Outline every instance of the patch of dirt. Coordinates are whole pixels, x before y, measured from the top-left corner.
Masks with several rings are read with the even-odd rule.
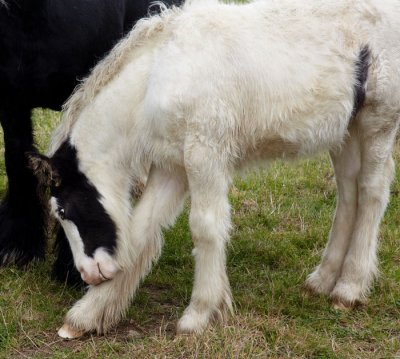
[[[7,358],[31,358],[35,356],[42,358],[50,358],[54,357],[54,352],[67,349],[72,352],[67,358],[72,358],[80,352],[87,352],[89,344],[93,351],[93,357],[96,357],[96,347],[104,347],[104,343],[119,343],[123,344],[132,343],[150,337],[161,337],[167,339],[173,339],[176,331],[177,312],[181,309],[173,300],[164,294],[170,292],[171,286],[147,283],[140,288],[142,292],[146,293],[150,300],[148,304],[156,309],[144,321],[139,323],[130,317],[123,320],[114,328],[104,335],[98,335],[94,333],[87,333],[82,338],[71,340],[66,340],[57,336],[57,327],[50,331],[33,332],[33,331],[19,333],[23,339],[19,341],[21,347],[15,348]],[[25,319],[32,319],[28,312]]]

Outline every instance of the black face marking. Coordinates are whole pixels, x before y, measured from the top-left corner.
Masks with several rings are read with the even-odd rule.
[[[366,44],[361,50],[359,54],[358,59],[355,64],[355,73],[354,96],[354,104],[352,112],[352,118],[354,118],[363,106],[365,100],[366,90],[366,84],[368,77],[368,73],[370,61],[371,54],[369,48]]]
[[[77,226],[84,245],[84,252],[89,256],[93,256],[95,250],[100,247],[104,248],[111,254],[115,253],[116,239],[116,228],[115,224],[105,210],[100,201],[100,194],[83,173],[78,169],[77,153],[75,148],[66,141],[60,147],[51,159],[51,164],[57,171],[61,180],[58,186],[51,186],[51,195],[56,198],[59,206],[57,213],[61,219],[70,220]]]

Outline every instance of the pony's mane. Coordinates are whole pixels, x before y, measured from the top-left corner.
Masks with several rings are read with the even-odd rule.
[[[105,86],[117,75],[126,62],[132,50],[140,47],[157,34],[161,32],[172,15],[179,12],[179,8],[175,7],[167,8],[162,2],[157,2],[153,4],[160,6],[161,10],[159,14],[150,16],[139,20],[127,36],[118,43],[105,58],[100,61],[92,70],[90,75],[79,84],[75,89],[73,93],[63,106],[63,113],[61,121],[53,133],[50,146],[47,155],[52,156],[60,146],[67,138],[73,126],[82,111],[95,97],[101,90]],[[6,0],[0,0],[2,2]]]

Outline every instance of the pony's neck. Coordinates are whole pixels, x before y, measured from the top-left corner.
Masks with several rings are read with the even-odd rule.
[[[153,49],[157,47],[164,37],[164,31],[160,31],[160,26],[164,27],[164,19],[155,17],[150,20],[139,24],[131,33],[127,39],[118,44],[111,54],[94,69],[92,74],[84,84],[82,88],[73,95],[66,111],[71,113],[66,118],[65,126],[61,126],[59,133],[56,137],[56,142],[68,133],[71,142],[76,148],[80,169],[96,187],[105,199],[104,205],[110,214],[116,213],[113,219],[124,217],[120,211],[121,202],[130,205],[130,198],[132,187],[132,183],[146,177],[146,147],[139,145],[144,141],[143,133],[140,129],[145,117],[144,104],[148,83],[148,75],[154,54]],[[138,38],[141,45],[136,45]],[[112,59],[115,65],[110,64]]]
[[[132,96],[120,96],[127,92],[120,87],[122,75],[104,88],[89,105],[84,108],[72,128],[70,135],[70,141],[77,151],[78,164],[79,168],[96,188],[103,198],[102,203],[114,221],[118,224],[118,228],[127,228],[128,224],[123,222],[128,218],[131,210],[131,196],[133,183],[140,177],[140,171],[136,171],[135,167],[131,165],[133,152],[132,145],[135,141],[135,126],[136,122],[135,110],[132,106]],[[130,80],[125,82],[125,87],[130,85]]]
[[[122,142],[118,143],[109,143],[110,139],[104,138],[109,133],[106,129],[103,133],[105,136],[99,136],[104,140],[105,146],[92,139],[98,136],[94,133],[87,136],[87,141],[83,141],[82,136],[72,136],[71,142],[76,149],[78,166],[79,170],[85,175],[101,196],[100,201],[120,231],[125,231],[129,226],[129,221],[131,210],[131,197],[133,181],[132,177],[127,169],[126,163],[127,159],[123,157],[125,153],[120,151],[120,148],[124,146]]]
[[[109,197],[108,194],[121,198],[127,196],[130,190],[131,175],[127,171],[129,159],[126,154],[128,153],[125,149],[126,145],[121,135],[116,133],[111,129],[99,130],[99,134],[93,133],[84,135],[85,131],[77,136],[71,136],[71,142],[77,150],[78,164],[80,169],[96,187],[101,194],[105,197]]]
[[[119,182],[118,186],[122,186],[125,178],[136,179],[142,176],[142,170],[138,158],[142,158],[141,154],[136,150],[136,144],[142,141],[138,137],[141,132],[138,128],[143,118],[143,106],[146,89],[147,74],[152,54],[149,50],[149,53],[144,53],[132,61],[125,63],[114,78],[101,89],[98,93],[81,111],[71,129],[70,136],[72,144],[76,146],[82,167],[92,177],[96,179],[100,173],[102,178],[97,180],[103,182],[107,180]],[[90,86],[90,82],[85,85]]]

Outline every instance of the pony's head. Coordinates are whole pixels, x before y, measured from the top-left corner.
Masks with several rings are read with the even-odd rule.
[[[50,188],[50,212],[59,221],[65,232],[71,248],[75,265],[81,274],[82,279],[89,284],[95,285],[113,278],[118,271],[119,267],[114,257],[115,252],[117,231],[116,225],[101,203],[101,196],[96,188],[79,169],[76,149],[66,141],[60,147],[51,158],[35,153],[28,153],[29,166],[41,185]]]

